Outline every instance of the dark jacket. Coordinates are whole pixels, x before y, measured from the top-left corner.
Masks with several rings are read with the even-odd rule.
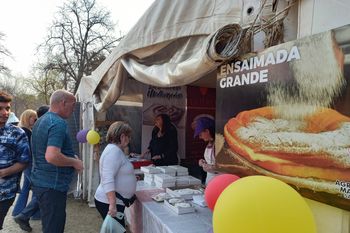
[[[159,137],[158,136],[159,128],[155,127],[152,132],[152,138],[150,142],[150,144],[148,148],[150,150],[151,156],[152,157],[158,155],[159,155],[163,158],[159,160],[154,160],[155,165],[159,166],[176,165],[178,164],[178,158],[177,156],[178,146],[177,132],[176,127],[172,125],[164,134],[163,136]]]

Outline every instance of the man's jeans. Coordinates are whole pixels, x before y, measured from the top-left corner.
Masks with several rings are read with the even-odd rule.
[[[19,216],[24,220],[28,220],[32,217],[34,217],[38,212],[40,215],[39,203],[37,197],[33,195],[31,200],[28,204],[22,211],[18,216]]]
[[[16,216],[17,215],[26,207],[28,199],[30,188],[30,175],[31,171],[29,170],[32,168],[26,168],[23,172],[23,178],[24,178],[22,187],[20,192],[15,203],[14,208],[12,214],[12,216]]]
[[[65,212],[66,207],[67,193],[58,191],[53,189],[38,187],[33,186],[32,188],[34,195],[38,200],[40,209],[41,210],[42,228],[43,233],[63,233],[65,225],[66,219],[66,210]]]
[[[16,198],[13,198],[11,199],[0,201],[0,230],[1,230],[3,225],[4,219],[6,216],[9,209],[13,203],[15,199]]]

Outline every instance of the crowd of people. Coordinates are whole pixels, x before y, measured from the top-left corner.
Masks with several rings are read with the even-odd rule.
[[[14,220],[23,231],[32,232],[29,219],[40,219],[42,223],[42,232],[47,233],[63,233],[65,226],[67,193],[75,172],[80,173],[83,169],[83,163],[74,152],[67,124],[65,120],[72,115],[76,101],[75,95],[64,90],[56,90],[50,98],[50,106],[42,106],[35,111],[31,109],[24,110],[19,119],[11,112],[12,95],[0,90],[0,231],[9,209],[15,200],[17,192],[19,192],[12,214]],[[124,152],[130,142],[132,131],[131,127],[125,122],[117,121],[110,126],[107,132],[106,140],[108,144],[103,151],[99,161],[100,183],[95,194],[95,200],[96,208],[103,219],[108,215],[114,218],[125,228],[124,210],[134,202],[136,189],[136,179],[132,163],[128,159]],[[177,130],[167,114],[159,114],[155,119],[155,124],[147,151],[142,154],[143,157],[149,155],[154,164],[159,166],[180,164],[177,154],[178,148]],[[202,117],[197,120],[194,137],[198,137],[208,143],[203,158],[199,161],[199,165],[207,172],[207,183],[215,174],[215,162],[214,141],[215,125],[213,119]],[[27,205],[30,190],[32,190],[32,197]],[[20,189],[20,183],[23,172],[23,181]]]
[[[83,169],[83,163],[73,151],[72,144],[68,131],[66,120],[73,112],[76,99],[72,93],[64,90],[57,90],[52,95],[50,99],[50,106],[43,106],[36,111],[29,109],[24,111],[21,116],[19,121],[14,117],[10,118],[11,114],[11,108],[12,96],[4,91],[0,91],[0,138],[1,142],[0,147],[0,229],[2,229],[4,220],[9,209],[15,200],[17,192],[20,191],[12,214],[16,223],[18,223],[21,229],[28,232],[32,230],[29,223],[30,218],[40,218],[42,223],[42,231],[45,233],[60,233],[64,232],[66,216],[66,208],[67,192],[70,184],[74,176],[74,171],[81,172]],[[30,188],[33,193],[31,201],[27,204]],[[21,190],[20,188],[20,180],[23,174],[24,179]]]

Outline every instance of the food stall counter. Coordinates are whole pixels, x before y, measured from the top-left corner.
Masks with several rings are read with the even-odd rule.
[[[152,196],[165,191],[166,190],[152,186],[151,186],[142,181],[138,181],[136,194],[137,198],[135,202],[126,212],[131,232],[136,233],[199,233],[208,232],[212,227],[212,212],[207,208],[194,205],[195,209],[195,213],[190,213],[179,215],[175,213],[166,206],[165,206],[163,202],[156,202],[152,200]]]

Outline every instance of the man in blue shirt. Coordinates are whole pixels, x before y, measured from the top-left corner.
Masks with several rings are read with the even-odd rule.
[[[3,91],[0,91],[0,231],[2,228],[4,219],[8,211],[14,200],[19,187],[19,183],[22,169],[24,171],[30,160],[30,152],[28,139],[25,133],[22,129],[11,124],[6,124],[9,117],[11,106],[12,96]]]
[[[31,200],[26,206],[18,215],[14,216],[14,221],[19,224],[20,228],[25,231],[30,232],[32,231],[32,229],[29,222],[30,219],[35,220],[41,220],[40,214],[40,210],[38,201],[34,194],[33,196],[32,194],[32,198]],[[49,106],[47,105],[41,105],[36,111],[38,119],[39,118],[43,115],[49,110]],[[14,210],[13,213],[11,214],[14,214]]]
[[[32,188],[34,195],[38,198],[42,221],[42,231],[45,233],[63,233],[65,225],[66,215],[65,211],[66,207],[67,192],[74,175],[74,170],[81,172],[83,169],[83,163],[75,156],[70,138],[66,121],[65,121],[73,112],[76,101],[75,96],[69,92],[64,90],[57,90],[52,95],[50,99],[50,108],[48,112],[38,119],[33,128],[32,133],[32,143],[33,169],[31,174],[32,184]]]

